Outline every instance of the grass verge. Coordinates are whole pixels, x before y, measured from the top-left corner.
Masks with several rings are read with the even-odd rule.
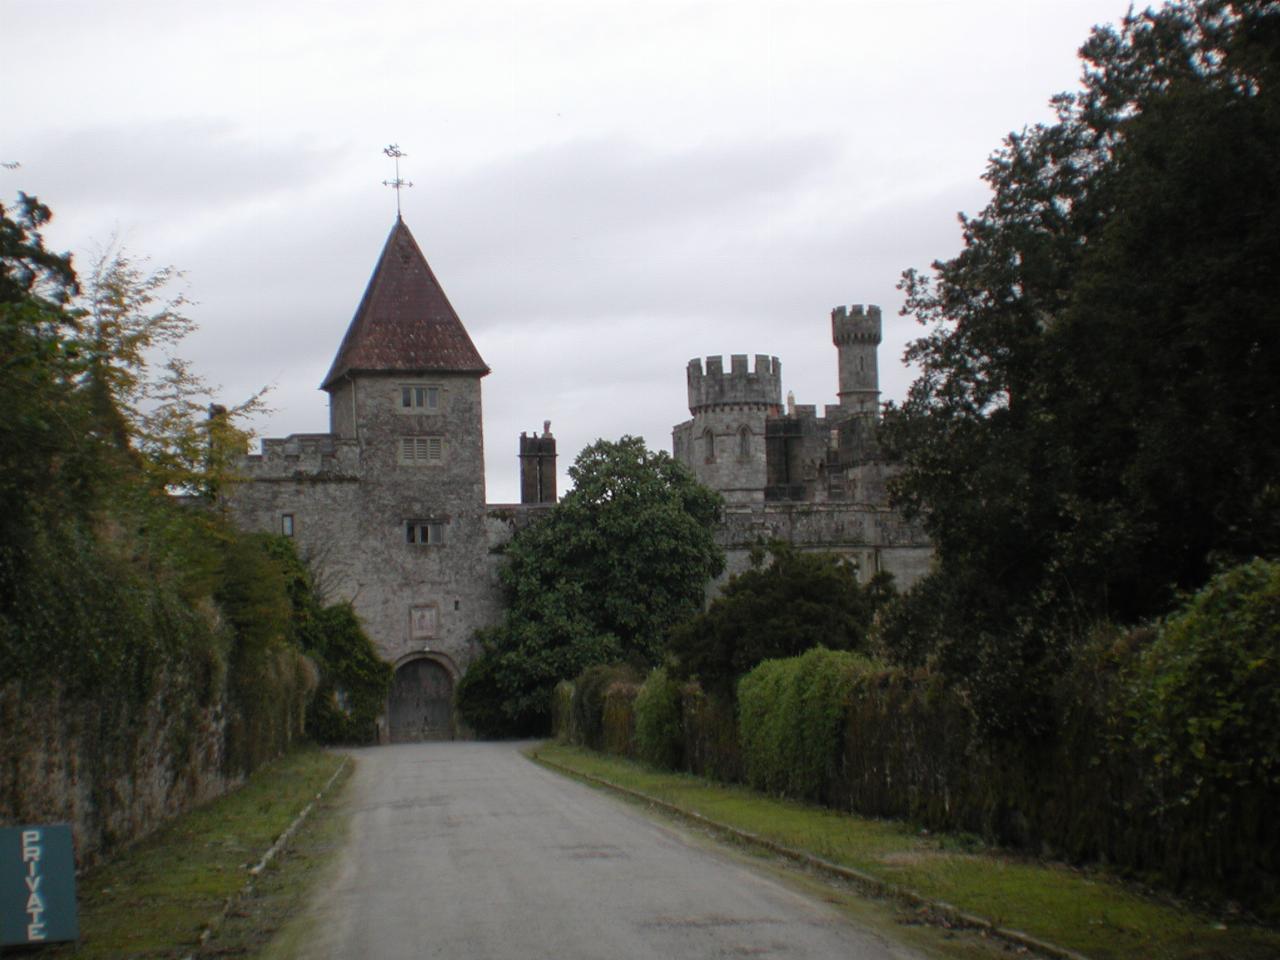
[[[336,772],[345,758],[316,748],[302,748],[260,769],[240,788],[170,823],[110,861],[90,871],[79,883],[80,942],[78,951],[71,945],[42,952],[42,956],[72,956],[86,960],[129,957],[180,958],[199,952],[199,937],[208,924],[221,916],[229,898],[243,891],[250,869]],[[236,902],[206,948],[209,953],[249,954],[271,931],[272,912],[289,904],[279,901],[260,915],[254,912],[264,891],[281,890],[281,880],[297,904],[301,899],[310,870],[298,870],[298,852],[315,843],[315,835],[323,831],[314,812],[289,845],[258,878],[254,896]],[[350,762],[331,787],[327,797],[334,797],[351,769]]]
[[[287,949],[282,953],[274,953],[286,930],[303,915],[303,910],[328,867],[345,842],[350,811],[341,788],[353,771],[354,763],[348,763],[324,797],[317,802],[308,819],[255,881],[251,894],[238,900],[216,929],[200,956],[294,957],[303,955]]]
[[[535,750],[535,756],[586,775],[603,779],[727,826],[856,870],[990,921],[1099,960],[1272,960],[1280,955],[1280,931],[1204,916],[1178,905],[1157,900],[1105,876],[991,851],[963,838],[922,834],[902,822],[858,818],[824,808],[771,798],[740,787],[724,785],[681,774],[653,770],[629,761],[559,744],[547,744]]]

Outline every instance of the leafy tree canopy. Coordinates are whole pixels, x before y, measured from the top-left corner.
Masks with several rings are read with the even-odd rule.
[[[185,298],[171,289],[180,274],[168,267],[151,272],[114,242],[99,256],[82,288],[68,255],[47,251],[40,231],[53,217],[47,206],[22,193],[12,215],[0,204],[0,402],[7,413],[0,421],[0,512],[10,519],[43,507],[86,514],[137,485],[117,481],[141,472],[151,493],[215,494],[249,439],[240,422],[263,406],[261,393],[230,409],[210,404],[212,390],[172,349],[196,328],[183,311]]]
[[[891,576],[878,574],[865,588],[859,584],[856,564],[836,554],[799,552],[780,542],[770,546],[771,560],[766,565],[762,553],[756,556],[752,568],[732,578],[708,609],[680,623],[672,630],[668,648],[676,675],[698,678],[707,689],[730,694],[736,681],[763,660],[796,656],[818,645],[833,649],[863,649],[874,612],[892,593]]]
[[[553,685],[594,664],[626,660],[649,666],[657,662],[668,627],[700,608],[707,581],[723,569],[723,557],[712,536],[720,511],[720,498],[699,484],[669,454],[647,450],[641,438],[626,436],[615,442],[601,440],[581,451],[569,473],[575,486],[548,515],[518,532],[506,548],[502,579],[509,599],[505,623],[482,636],[486,652],[472,669],[478,679],[461,687],[458,700],[465,716],[501,713],[511,730],[545,727]],[[494,733],[496,724],[486,721],[486,729]]]
[[[1202,585],[1218,563],[1276,551],[1280,541],[1280,131],[1280,5],[1271,0],[1182,0],[1095,30],[1080,52],[1085,64],[1082,90],[1056,97],[1057,121],[1010,135],[986,170],[994,198],[977,218],[962,218],[964,249],[928,276],[909,270],[904,277],[908,313],[931,329],[906,354],[922,371],[902,407],[888,414],[884,439],[905,465],[895,492],[908,511],[921,515],[937,547],[943,585],[928,591],[934,644],[944,668],[971,678],[987,674],[988,708],[1004,708],[1026,678],[1021,667],[1052,672],[1056,650],[1048,635],[1070,633],[1072,622],[1104,616],[1133,620],[1167,610],[1175,593]]]
[[[175,492],[215,495],[231,473],[233,461],[243,453],[250,435],[239,425],[263,408],[264,389],[231,408],[212,403],[214,389],[194,371],[190,363],[174,353],[174,348],[197,329],[195,323],[184,311],[189,302],[177,285],[183,274],[169,266],[149,270],[144,259],[134,256],[113,240],[99,255],[85,284],[85,296],[76,302],[82,316],[82,340],[88,368],[86,383],[116,443],[132,451],[158,489]]]
[[[40,229],[53,218],[50,209],[36,198],[19,192],[16,215],[12,218],[0,202],[0,304],[16,303],[31,297],[40,297],[56,304],[63,304],[79,291],[70,253],[57,254],[45,248]]]
[[[101,476],[83,440],[90,431],[89,410],[77,387],[86,370],[77,339],[79,328],[75,313],[64,306],[79,289],[69,254],[55,254],[45,248],[40,229],[51,220],[51,211],[36,199],[21,193],[15,209],[0,208],[0,407],[5,413],[0,419],[0,531],[5,542],[13,540],[11,529],[34,509],[36,499],[57,499],[62,505],[86,502],[90,487]]]

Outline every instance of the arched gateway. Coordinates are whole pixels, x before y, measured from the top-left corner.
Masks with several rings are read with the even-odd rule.
[[[453,678],[448,668],[435,659],[421,657],[402,664],[394,674],[388,705],[388,725],[390,742],[411,742],[429,740],[453,739],[454,734],[452,710]]]

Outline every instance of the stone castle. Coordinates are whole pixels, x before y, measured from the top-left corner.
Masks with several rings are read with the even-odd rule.
[[[294,537],[332,599],[350,600],[381,655],[396,669],[381,733],[387,740],[453,736],[452,690],[476,651],[473,633],[501,616],[500,549],[516,529],[556,502],[556,446],[550,431],[519,438],[521,504],[488,504],[485,494],[481,381],[490,372],[403,220],[397,218],[322,387],[329,396],[330,432],[262,440],[261,454],[245,456],[229,505],[240,526]],[[691,420],[674,428],[674,453],[703,482],[724,494],[728,506],[720,535],[732,571],[745,567],[751,545],[775,538],[803,547],[835,550],[856,558],[862,571],[888,570],[908,584],[926,569],[931,551],[923,535],[886,507],[884,488],[886,470],[873,440],[879,400],[875,350],[881,334],[878,308],[832,314],[840,367],[840,402],[817,417],[815,407],[782,405],[778,359],[757,355],[754,372],[736,355],[726,373],[719,358],[690,362],[687,374]]]
[[[785,410],[782,403],[781,366],[778,358],[757,354],[752,368],[746,355],[732,355],[728,372],[721,357],[691,360],[686,371],[691,418],[673,429],[673,453],[702,483],[721,492],[727,502],[719,539],[727,557],[727,575],[745,568],[754,545],[778,539],[806,548],[832,551],[855,559],[864,579],[881,570],[892,574],[900,587],[914,582],[927,571],[933,552],[922,530],[888,507],[886,483],[894,468],[882,455],[875,437],[880,408],[877,357],[882,320],[879,306],[857,306],[832,311],[832,332],[838,358],[838,404],[826,406],[820,418],[814,405],[797,405],[789,393]]]

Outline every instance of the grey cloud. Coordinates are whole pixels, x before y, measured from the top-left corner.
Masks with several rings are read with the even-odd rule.
[[[228,123],[190,119],[127,123],[115,123],[51,131],[23,145],[23,166],[45,183],[44,189],[67,207],[113,207],[131,219],[144,218],[157,211],[188,215],[205,207],[231,204],[293,188],[340,167],[337,155],[295,141],[286,147],[248,138]]]

